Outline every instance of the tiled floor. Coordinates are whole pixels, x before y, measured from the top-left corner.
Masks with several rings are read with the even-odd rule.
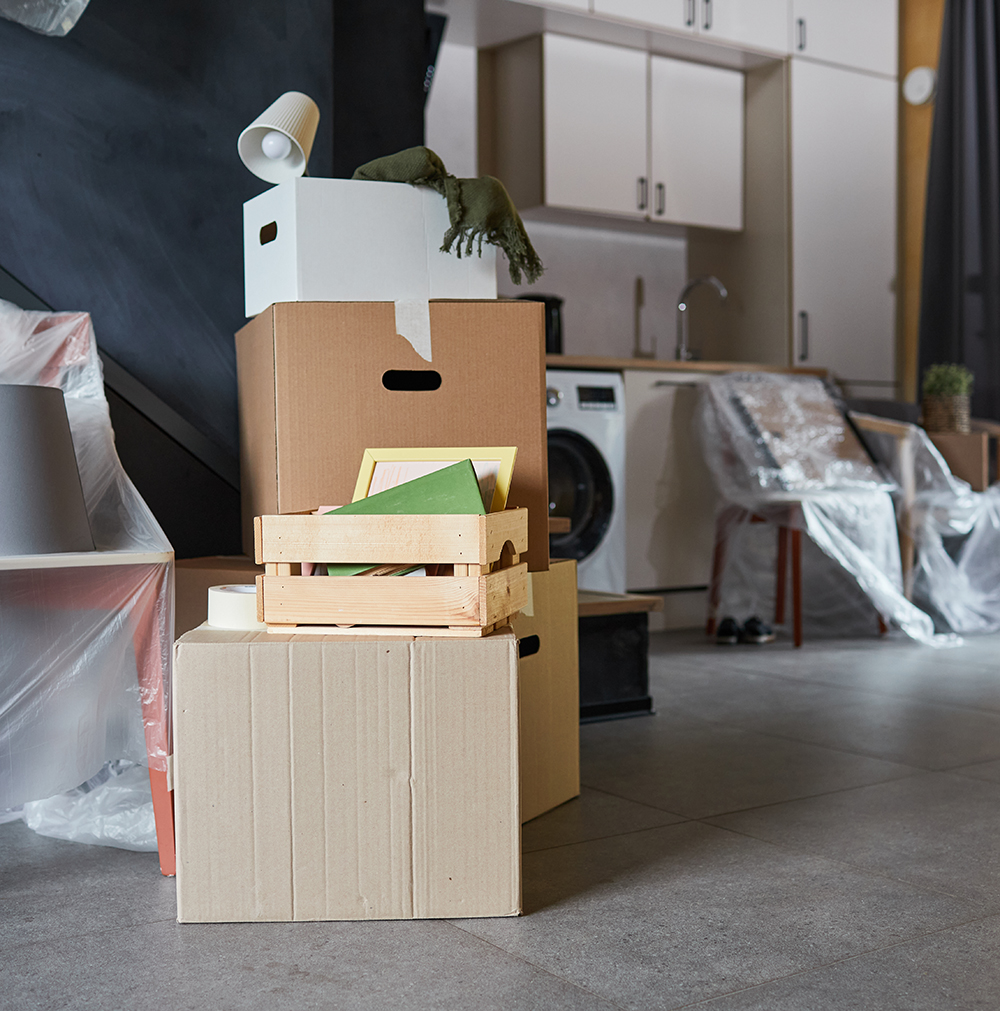
[[[176,924],[172,882],[159,876],[155,856],[62,843],[35,836],[20,824],[0,826],[0,1009],[186,1009],[582,1009],[668,1009],[698,1006],[720,1011],[820,1011],[846,1009],[929,1011],[1000,1007],[1000,635],[971,640],[959,650],[936,651],[898,639],[721,648],[682,634],[654,636],[651,668],[658,715],[582,728],[584,796],[524,827],[526,916],[499,920],[186,926]]]

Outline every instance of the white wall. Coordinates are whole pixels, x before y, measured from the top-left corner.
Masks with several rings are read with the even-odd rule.
[[[675,304],[686,278],[687,247],[683,239],[528,221],[528,232],[547,269],[533,289],[511,284],[504,255],[498,255],[498,285],[501,296],[515,296],[531,290],[563,297],[564,354],[632,357],[634,342],[634,314],[636,277],[644,278],[645,304],[640,317],[641,347],[648,351],[655,344],[658,358],[672,359],[675,345]],[[477,55],[474,47],[449,43],[445,34],[425,114],[426,144],[441,156],[450,173],[460,176],[477,176]]]

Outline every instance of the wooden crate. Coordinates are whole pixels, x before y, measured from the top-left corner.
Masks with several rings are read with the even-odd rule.
[[[527,603],[527,564],[518,560],[527,548],[527,509],[522,508],[484,515],[273,515],[254,518],[256,563],[265,565],[265,573],[257,578],[257,616],[274,632],[301,631],[328,634],[384,636],[390,634],[479,637],[504,624]],[[301,575],[302,562],[429,565],[448,566],[454,574],[419,577],[366,576],[334,577]]]

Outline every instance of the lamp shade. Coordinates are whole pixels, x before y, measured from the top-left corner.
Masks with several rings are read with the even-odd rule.
[[[238,142],[239,155],[248,169],[260,178],[273,183],[279,183],[304,174],[320,118],[318,106],[308,95],[294,91],[283,94],[241,133]]]
[[[86,551],[94,550],[63,394],[59,389],[38,386],[0,385],[0,556]]]

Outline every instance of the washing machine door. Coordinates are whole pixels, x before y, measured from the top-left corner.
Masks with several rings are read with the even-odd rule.
[[[553,557],[583,560],[596,550],[605,536],[611,523],[614,507],[614,491],[611,475],[602,454],[592,442],[580,433],[564,429],[553,428],[548,431],[549,516],[570,517],[570,529],[568,533],[550,535],[550,553]]]

